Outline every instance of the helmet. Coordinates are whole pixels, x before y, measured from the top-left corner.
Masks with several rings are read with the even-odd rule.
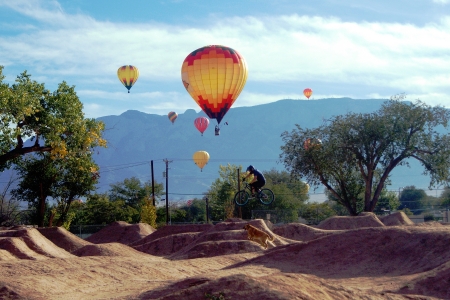
[[[246,170],[248,172],[253,172],[254,168],[252,165],[249,165]]]

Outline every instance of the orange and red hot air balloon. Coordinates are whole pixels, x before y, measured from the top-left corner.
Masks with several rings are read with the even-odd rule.
[[[210,45],[198,49],[189,54],[183,62],[181,70],[182,81],[184,86],[190,95],[210,119],[216,119],[219,125],[224,116],[228,111],[236,100],[243,89],[246,82],[248,73],[246,63],[243,57],[235,50],[226,46],[216,45]]]
[[[130,65],[125,65],[121,67],[120,67],[117,72],[117,76],[124,86],[128,89],[128,93],[130,93],[131,88],[137,80],[139,76],[139,71],[137,67]]]
[[[194,122],[195,127],[200,131],[202,136],[203,136],[204,131],[206,130],[209,124],[209,119],[205,117],[199,117],[195,119]]]
[[[303,93],[305,96],[306,97],[309,99],[313,92],[312,89],[308,88],[307,88],[305,89],[304,89]]]

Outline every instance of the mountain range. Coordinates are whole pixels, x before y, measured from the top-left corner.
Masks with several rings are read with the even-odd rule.
[[[107,191],[110,184],[122,181],[126,178],[137,177],[143,182],[151,180],[151,162],[153,161],[154,181],[166,185],[166,178],[163,173],[167,171],[167,177],[169,200],[176,201],[202,197],[214,180],[219,177],[219,166],[229,164],[241,166],[245,169],[250,163],[262,171],[274,169],[283,171],[284,167],[279,161],[282,143],[281,133],[295,129],[295,123],[305,128],[318,127],[331,117],[349,112],[364,113],[376,111],[386,99],[371,99],[331,98],[315,100],[298,100],[286,99],[256,106],[231,108],[221,122],[220,135],[214,133],[215,120],[210,120],[210,124],[203,135],[194,127],[194,120],[200,116],[206,116],[202,111],[198,112],[191,108],[183,112],[177,112],[178,116],[173,124],[167,116],[145,113],[133,110],[127,111],[117,116],[106,116],[97,118],[105,123],[104,137],[108,143],[108,148],[99,148],[94,158],[100,168],[100,181],[98,187],[99,192]],[[417,162],[411,162],[411,168],[401,167],[395,169],[391,177],[391,186],[387,189],[396,191],[405,186],[414,185],[418,188],[427,189],[429,179],[422,175],[422,168]],[[192,156],[198,150],[208,151],[210,158],[208,164],[201,170],[194,164]],[[319,202],[325,200],[322,187],[310,191],[310,200]]]

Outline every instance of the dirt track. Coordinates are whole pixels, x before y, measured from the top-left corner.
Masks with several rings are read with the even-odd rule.
[[[117,221],[84,241],[62,228],[16,228],[0,230],[0,299],[208,299],[207,294],[218,297],[221,293],[228,299],[450,299],[450,226],[437,223],[414,225],[402,212],[379,219],[373,214],[356,217],[337,217],[326,220],[316,228],[300,224],[290,224],[270,229],[261,219],[249,222],[274,237],[267,250],[248,239],[243,227],[246,222],[235,218],[215,225],[167,226],[156,230],[145,224],[129,224]]]

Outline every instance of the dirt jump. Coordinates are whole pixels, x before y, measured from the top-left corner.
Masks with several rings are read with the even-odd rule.
[[[84,240],[61,228],[4,228],[0,230],[0,299],[287,299],[450,299],[450,225],[436,222],[414,224],[403,212],[381,217],[369,213],[356,217],[333,217],[314,227],[298,223],[275,226],[260,219],[248,221],[233,218],[217,224],[166,226],[156,229],[146,224],[128,224],[124,222],[114,222],[95,234]],[[247,223],[270,236],[267,249],[249,239],[244,227]]]

